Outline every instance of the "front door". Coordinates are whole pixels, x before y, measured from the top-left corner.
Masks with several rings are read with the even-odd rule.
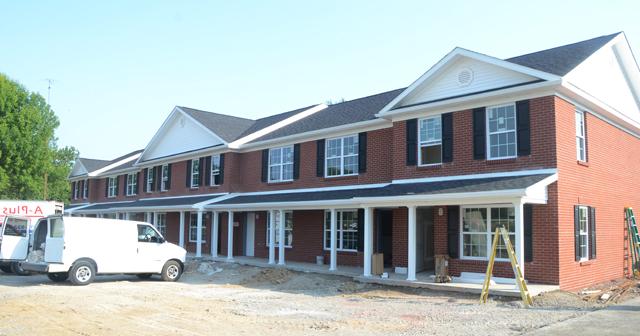
[[[378,216],[376,233],[377,231],[377,253],[383,253],[384,265],[386,268],[392,265],[393,258],[392,254],[393,248],[393,239],[392,235],[393,231],[393,214],[392,210],[381,209],[377,210]]]
[[[5,217],[5,220],[0,232],[0,260],[22,260],[26,259],[27,255],[29,240],[29,234],[28,230],[29,224],[29,219],[25,218],[9,217]]]
[[[433,239],[434,235],[433,214],[433,207],[421,207],[417,209],[416,228],[416,271],[434,270],[434,243]]]
[[[55,217],[48,219],[48,228],[46,238],[44,257],[44,261],[50,263],[63,263],[64,239],[64,222],[62,218],[58,217]]]
[[[254,255],[254,250],[255,228],[255,216],[254,212],[249,212],[246,214],[245,235],[245,255],[253,257]]]

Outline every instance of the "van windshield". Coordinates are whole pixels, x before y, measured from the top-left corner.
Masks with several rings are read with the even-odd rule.
[[[28,228],[28,220],[24,219],[7,217],[5,222],[6,227],[4,230],[4,235],[11,236],[26,237]]]

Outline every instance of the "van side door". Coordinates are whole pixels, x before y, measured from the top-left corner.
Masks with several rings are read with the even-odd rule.
[[[6,216],[0,232],[0,260],[6,261],[11,260],[25,260],[27,256],[29,241],[29,219],[23,218],[12,217]]]
[[[164,242],[164,240],[161,236],[151,225],[145,224],[137,224],[138,232],[137,265],[136,273],[160,273],[162,269],[165,260],[163,255],[161,246]]]
[[[44,261],[50,263],[63,263],[63,253],[65,248],[64,237],[64,222],[62,218],[58,217],[48,218],[48,229],[45,244]]]

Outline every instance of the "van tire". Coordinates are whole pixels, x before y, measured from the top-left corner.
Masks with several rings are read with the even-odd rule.
[[[139,273],[141,274],[136,274],[136,276],[140,279],[147,279],[151,278],[152,274],[153,273]]]
[[[1,267],[0,265],[0,269],[2,272],[10,274],[13,273],[11,269],[10,265],[2,265]]]
[[[180,277],[182,273],[182,267],[180,263],[174,260],[168,260],[163,267],[161,275],[161,279],[164,281],[168,281],[173,282],[179,280]]]
[[[87,285],[93,282],[95,278],[96,273],[96,269],[94,265],[88,261],[82,260],[74,263],[74,264],[69,272],[69,277],[71,282],[75,285]]]
[[[10,267],[12,272],[16,274],[16,275],[25,276],[31,275],[29,271],[25,271],[18,262],[12,262]]]
[[[62,272],[58,273],[48,273],[47,276],[51,281],[56,282],[62,282],[66,281],[69,277],[69,273],[65,272]]]

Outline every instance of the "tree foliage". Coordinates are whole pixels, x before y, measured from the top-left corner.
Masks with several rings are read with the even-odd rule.
[[[63,201],[68,201],[69,195],[69,187],[66,179],[77,153],[74,148],[68,147],[59,149],[56,143],[55,130],[59,125],[59,121],[54,112],[41,95],[29,91],[19,84],[0,73],[0,199],[43,199],[45,188],[45,179],[47,183],[48,199]]]

